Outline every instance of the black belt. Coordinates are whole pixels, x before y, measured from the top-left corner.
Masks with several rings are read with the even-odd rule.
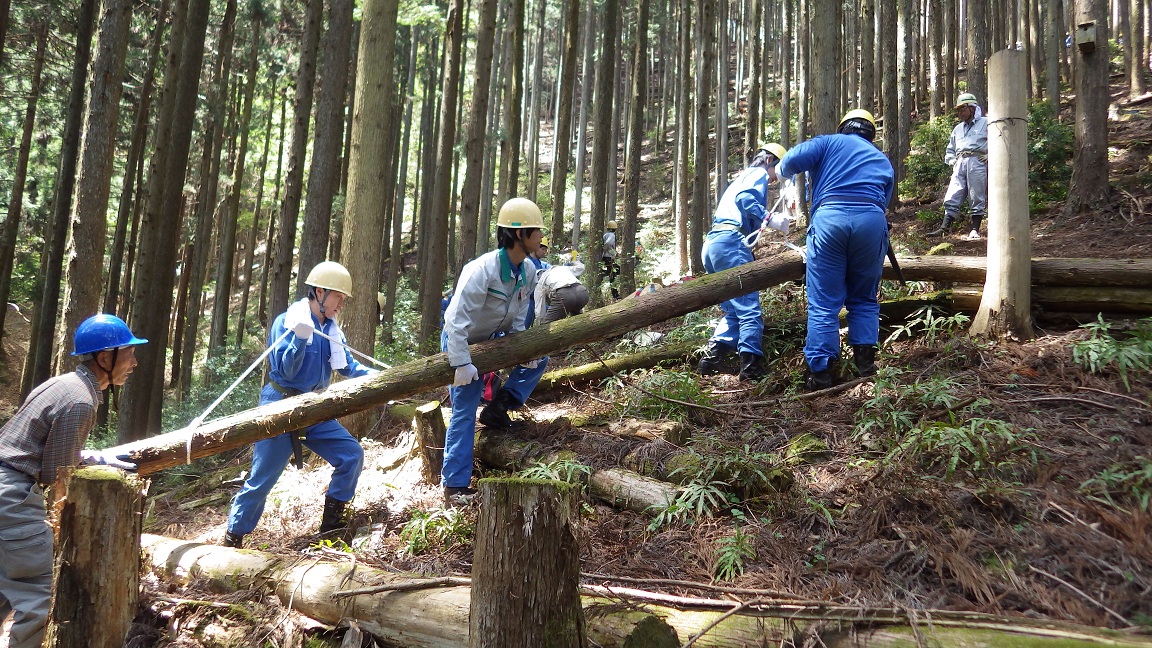
[[[289,432],[293,453],[292,464],[298,469],[303,469],[303,441],[306,436],[306,429],[297,429]],[[285,387],[269,379],[269,385],[286,397],[290,397],[302,394],[302,391],[292,388]]]
[[[811,207],[811,213],[815,213],[818,208],[824,204],[834,202],[847,203],[866,204],[876,206],[882,210],[886,210],[887,205],[873,198],[861,196],[849,195],[831,195],[823,197]]]

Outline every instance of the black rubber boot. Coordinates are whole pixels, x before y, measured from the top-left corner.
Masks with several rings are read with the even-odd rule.
[[[725,359],[733,352],[733,349],[724,344],[714,340],[710,340],[705,350],[698,363],[698,373],[701,375],[712,375],[720,372]]]
[[[470,505],[478,499],[478,490],[468,487],[451,487],[445,486],[443,490],[444,504],[446,508],[457,508]]]
[[[941,225],[936,229],[927,233],[926,236],[941,236],[947,232],[955,219],[955,216],[951,214],[945,214]]]
[[[502,388],[493,395],[492,401],[482,411],[479,417],[480,423],[486,427],[497,429],[513,429],[523,425],[512,420],[508,414],[509,410],[520,408],[521,404],[507,391]]]
[[[325,496],[325,503],[319,530],[321,534],[327,533],[347,528],[347,521],[343,519],[346,502],[340,501],[329,496]]]
[[[875,361],[877,348],[873,345],[853,345],[854,361],[857,371],[860,376],[871,376],[876,374],[877,368]]]
[[[765,378],[767,374],[763,362],[764,356],[749,352],[740,352],[741,366],[739,377],[741,380],[754,381],[759,381]]]
[[[222,546],[234,548],[242,548],[244,535],[242,534],[235,534],[229,531],[225,533]]]
[[[834,376],[831,367],[824,370],[810,373],[805,385],[809,391],[818,391],[832,387],[834,382]]]

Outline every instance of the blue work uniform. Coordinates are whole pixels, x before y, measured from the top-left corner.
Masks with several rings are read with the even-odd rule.
[[[846,306],[850,345],[875,345],[879,332],[879,308],[877,294],[888,243],[885,210],[894,190],[894,171],[887,157],[869,141],[857,135],[832,134],[818,137],[793,147],[780,162],[777,172],[785,178],[801,172],[810,172],[811,222],[807,233],[806,280],[808,299],[808,328],[804,353],[812,372],[825,371],[831,360],[840,356],[839,311]]]
[[[285,332],[285,314],[281,314],[274,321],[269,334],[269,344],[275,343],[275,349],[269,356],[269,382],[261,390],[259,404],[263,405],[281,400],[287,396],[277,386],[291,393],[300,393],[325,390],[331,382],[331,342],[313,333],[309,341],[289,332],[284,339],[278,340]],[[255,528],[263,512],[267,496],[285,469],[293,453],[290,432],[254,443],[251,473],[232,502],[227,531],[238,536],[248,534]],[[336,420],[328,420],[307,427],[303,444],[334,467],[326,496],[344,502],[352,500],[363,465],[363,450],[359,442]],[[350,378],[368,375],[372,370],[359,364],[345,348],[346,366],[338,371],[342,375]],[[312,322],[317,332],[334,337],[338,334],[338,327],[330,317],[321,325],[313,313]]]
[[[523,331],[530,297],[535,287],[536,279],[535,267],[530,263],[511,264],[506,248],[483,254],[466,264],[460,274],[452,301],[445,313],[445,325],[442,334],[442,350],[447,352],[451,366],[460,367],[473,363],[467,345],[506,334]],[[443,487],[468,487],[472,476],[477,408],[484,390],[484,381],[477,379],[465,385],[450,387],[452,411],[446,432],[441,478]],[[501,387],[521,405],[528,399],[547,367],[547,358],[542,358],[535,368],[515,367]]]
[[[757,166],[746,169],[730,184],[721,197],[714,216],[712,227],[705,240],[702,251],[704,266],[709,273],[719,272],[753,261],[752,249],[744,242],[747,235],[759,230],[767,213],[767,202],[769,178],[766,168]],[[727,350],[735,348],[740,352],[762,356],[763,317],[758,290],[720,303],[724,316],[717,324],[710,341],[720,344]]]

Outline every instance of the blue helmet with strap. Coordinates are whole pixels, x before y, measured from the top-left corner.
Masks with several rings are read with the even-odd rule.
[[[115,349],[127,346],[145,344],[148,340],[136,337],[123,320],[114,315],[101,313],[88,318],[77,327],[74,338],[74,352],[70,355],[77,356],[93,354],[106,350]]]

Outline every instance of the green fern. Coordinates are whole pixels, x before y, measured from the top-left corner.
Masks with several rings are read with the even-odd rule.
[[[713,571],[714,581],[730,581],[743,574],[745,570],[745,561],[756,558],[756,553],[753,543],[753,537],[743,532],[740,526],[735,526],[732,535],[721,538],[718,543]]]

